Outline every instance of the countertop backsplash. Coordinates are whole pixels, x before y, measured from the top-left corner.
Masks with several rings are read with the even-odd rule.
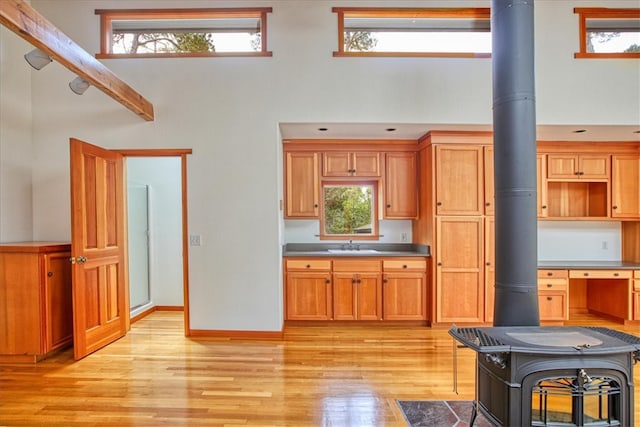
[[[322,241],[319,238],[319,222],[316,218],[315,220],[284,220],[284,243],[317,243]],[[412,243],[412,220],[379,220],[379,231],[381,238],[376,241],[368,241],[371,243]],[[403,236],[406,236],[406,241],[403,241]],[[345,241],[349,241],[348,237]]]
[[[621,222],[601,221],[538,221],[538,261],[621,261]]]

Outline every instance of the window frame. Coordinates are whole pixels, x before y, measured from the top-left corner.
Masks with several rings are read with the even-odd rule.
[[[254,8],[205,8],[183,9],[96,9],[95,14],[100,16],[100,52],[94,56],[99,59],[120,58],[152,58],[185,57],[272,57],[272,52],[267,49],[267,14],[272,12],[272,7]],[[133,20],[161,20],[202,19],[205,18],[260,18],[261,51],[251,52],[190,52],[168,53],[148,53],[120,54],[111,52],[112,30],[112,21],[128,19]]]
[[[322,240],[379,240],[381,236],[379,234],[379,189],[380,181],[376,179],[322,179],[320,183],[319,239]],[[327,234],[325,228],[325,204],[324,191],[325,185],[332,186],[372,186],[372,221],[371,234]]]
[[[623,9],[601,8],[574,8],[574,13],[578,14],[579,24],[579,52],[574,53],[574,58],[584,59],[585,58],[640,58],[640,52],[632,52],[626,53],[622,52],[610,53],[603,53],[587,52],[587,19],[594,18],[610,19],[631,18],[640,19],[640,8],[635,9],[627,8]]]
[[[338,50],[333,52],[333,57],[442,57],[465,58],[491,58],[491,53],[465,52],[348,52],[344,50],[344,17],[369,18],[437,18],[466,19],[471,18],[490,19],[490,8],[370,8],[348,7],[333,7],[332,12],[336,13],[338,18]]]

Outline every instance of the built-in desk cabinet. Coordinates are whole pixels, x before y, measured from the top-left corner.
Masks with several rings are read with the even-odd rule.
[[[538,296],[540,319],[542,321],[564,321],[569,319],[569,304],[568,279],[569,275],[567,270],[543,270],[538,270]]]
[[[49,353],[71,343],[73,336],[72,288],[70,256],[70,244],[39,242],[27,242],[29,243],[0,244],[0,326],[0,361],[26,363],[34,363],[43,358]]]

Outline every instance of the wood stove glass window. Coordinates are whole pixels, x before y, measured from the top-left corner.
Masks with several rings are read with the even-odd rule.
[[[531,414],[532,426],[620,426],[620,386],[614,379],[607,377],[591,377],[581,369],[576,376],[546,378],[537,382],[532,391],[532,409]]]

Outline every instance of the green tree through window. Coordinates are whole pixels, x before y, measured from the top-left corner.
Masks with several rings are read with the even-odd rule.
[[[373,208],[374,204],[373,199],[373,185],[325,185],[323,190],[324,198],[324,210],[325,234],[330,235],[372,234]]]

